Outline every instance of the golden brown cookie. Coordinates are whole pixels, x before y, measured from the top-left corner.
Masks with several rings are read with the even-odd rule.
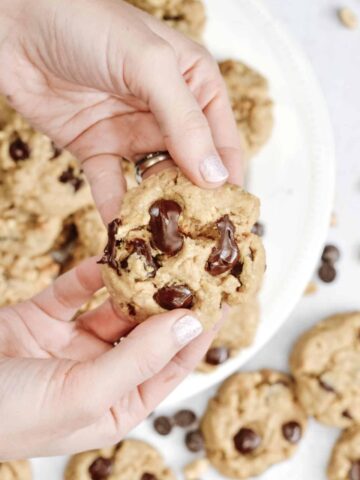
[[[338,439],[333,449],[327,472],[329,480],[360,480],[360,427],[352,427],[352,428],[345,430]]]

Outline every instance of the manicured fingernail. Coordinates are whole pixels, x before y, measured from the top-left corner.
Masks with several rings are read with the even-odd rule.
[[[200,171],[202,176],[206,182],[213,183],[217,183],[225,181],[228,177],[228,172],[221,160],[217,155],[213,155],[203,160],[200,164]]]
[[[173,326],[173,330],[177,341],[179,345],[183,346],[187,344],[202,333],[203,329],[201,324],[198,319],[190,315],[186,315],[178,320]]]

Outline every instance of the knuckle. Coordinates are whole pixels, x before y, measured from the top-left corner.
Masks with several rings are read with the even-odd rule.
[[[185,131],[189,133],[194,131],[196,132],[206,130],[208,129],[208,125],[206,120],[203,114],[200,110],[191,110],[185,113],[184,120]]]
[[[162,364],[161,358],[159,354],[152,352],[146,352],[146,356],[137,359],[137,367],[141,378],[145,379],[150,378],[158,373],[161,368]]]

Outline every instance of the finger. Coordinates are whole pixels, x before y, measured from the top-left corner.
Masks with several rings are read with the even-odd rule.
[[[82,262],[76,267],[57,278],[53,284],[32,298],[32,303],[45,314],[53,318],[60,320],[71,320],[80,307],[89,300],[96,291],[104,286],[99,265],[96,263],[99,258],[93,257]]]

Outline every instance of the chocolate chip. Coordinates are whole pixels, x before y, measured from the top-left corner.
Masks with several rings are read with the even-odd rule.
[[[225,215],[215,223],[220,234],[220,238],[216,247],[213,248],[206,265],[206,269],[211,275],[216,276],[233,269],[234,266],[238,263],[239,257],[239,250],[234,237],[235,228],[228,215]]]
[[[340,252],[338,248],[334,245],[329,244],[331,245],[326,245],[323,251],[321,259],[324,262],[328,263],[332,265],[337,262],[340,258]]]
[[[170,200],[161,199],[152,204],[149,210],[150,218],[150,230],[152,234],[152,241],[155,247],[165,254],[172,256],[179,252],[182,248],[184,240],[182,235],[179,230],[178,222],[182,209],[179,204],[174,201]]]
[[[172,422],[170,418],[165,416],[159,416],[154,420],[153,424],[156,431],[161,435],[167,435],[171,432],[172,428]]]
[[[53,160],[57,158],[61,155],[63,150],[60,148],[56,146],[54,142],[52,142],[53,156],[52,155],[51,160]]]
[[[193,411],[186,409],[185,409],[178,411],[174,416],[174,424],[178,426],[184,428],[191,426],[196,420],[197,419],[196,415]]]
[[[227,348],[225,347],[213,347],[208,350],[208,351],[205,357],[205,362],[211,365],[218,365],[224,363],[229,357],[229,352]]]
[[[98,457],[90,466],[88,470],[92,480],[105,480],[111,474],[113,465],[111,459],[102,457]]]
[[[263,224],[260,222],[256,222],[252,228],[251,232],[261,237],[264,236],[265,232],[265,228]]]
[[[185,443],[189,451],[194,452],[198,452],[204,449],[204,441],[203,436],[200,430],[195,430],[188,432],[185,436]]]
[[[144,258],[146,263],[146,266],[153,270],[152,271],[151,275],[154,276],[156,271],[158,267],[152,255],[150,246],[145,240],[141,239],[138,238],[131,241],[129,245],[131,249]]]
[[[70,167],[59,176],[58,180],[62,183],[69,183],[73,187],[75,192],[77,192],[82,186],[84,182],[80,177],[76,176],[74,168],[70,166]]]
[[[282,432],[285,439],[289,442],[293,444],[297,444],[300,440],[302,436],[302,428],[301,426],[298,422],[292,421],[289,422],[282,425]]]
[[[329,392],[335,392],[334,388],[330,385],[325,382],[325,381],[320,378],[319,380],[319,384],[321,387],[323,389]]]
[[[129,303],[127,305],[129,315],[132,316],[136,316],[136,310],[133,304]]]
[[[188,309],[192,308],[193,304],[193,294],[189,287],[185,285],[171,285],[165,286],[160,289],[154,294],[154,298],[157,303],[163,308],[167,310],[171,310],[179,308],[183,308]]]
[[[326,283],[330,283],[334,281],[336,277],[337,273],[333,265],[332,265],[328,263],[323,263],[320,267],[318,271],[318,275],[321,280]]]
[[[172,15],[166,14],[163,16],[163,20],[166,21],[181,21],[185,19],[184,15]]]
[[[251,429],[247,428],[241,428],[238,433],[234,437],[234,444],[236,449],[242,454],[247,454],[251,453],[258,448],[261,442],[261,439],[259,435]]]
[[[231,274],[237,278],[241,275],[243,268],[243,264],[241,262],[237,262],[233,268],[232,267]]]
[[[9,153],[11,157],[15,162],[27,160],[30,156],[30,149],[28,144],[23,141],[20,137],[18,137],[10,144],[9,149]]]
[[[146,472],[142,475],[141,480],[158,480],[156,476],[153,474]]]
[[[121,223],[121,219],[115,219],[108,224],[108,241],[104,251],[102,258],[96,263],[101,264],[107,264],[116,271],[118,275],[121,275],[121,266],[118,260],[116,260],[116,237],[117,231]]]
[[[347,409],[342,412],[342,416],[351,420],[353,420],[353,418],[350,412]]]
[[[359,460],[352,462],[351,468],[349,472],[349,480],[360,480],[360,460]]]

